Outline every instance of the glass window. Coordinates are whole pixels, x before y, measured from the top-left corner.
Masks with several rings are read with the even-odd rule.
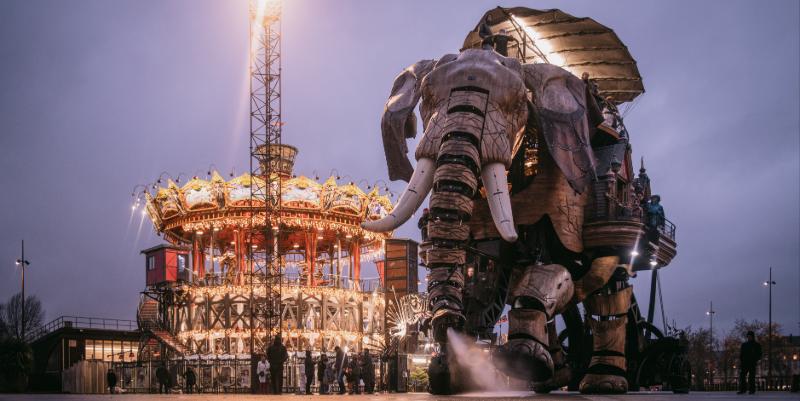
[[[177,257],[177,267],[179,272],[183,272],[186,269],[187,255],[183,254],[178,254]]]
[[[151,255],[147,257],[147,263],[146,261],[147,270],[151,270],[155,269],[155,256],[153,255]]]
[[[86,360],[93,360],[94,358],[94,341],[92,340],[87,340],[89,339],[85,340],[85,350],[84,355]]]

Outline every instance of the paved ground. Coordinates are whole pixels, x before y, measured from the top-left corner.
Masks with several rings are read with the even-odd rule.
[[[800,394],[783,392],[758,393],[754,395],[737,395],[732,392],[714,392],[706,393],[696,392],[682,395],[654,392],[633,393],[619,396],[586,396],[575,393],[554,393],[547,395],[538,395],[526,392],[500,392],[494,393],[467,394],[456,397],[438,397],[423,393],[362,395],[356,396],[315,396],[285,395],[278,397],[262,395],[216,395],[206,394],[184,395],[132,394],[120,395],[82,395],[60,394],[0,394],[0,401],[51,401],[56,400],[79,401],[108,401],[112,400],[127,401],[163,400],[200,401],[244,401],[267,400],[304,401],[310,400],[373,401],[412,401],[453,400],[465,401],[482,400],[515,400],[528,399],[546,401],[600,400],[643,401],[701,400],[716,401],[739,400],[795,401],[800,400]]]

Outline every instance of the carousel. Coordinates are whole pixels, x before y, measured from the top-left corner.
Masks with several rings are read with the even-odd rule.
[[[193,177],[181,186],[169,179],[164,186],[149,187],[136,196],[135,208],[141,203],[156,230],[168,243],[164,265],[167,270],[174,265],[175,274],[164,274],[165,279],[149,280],[137,312],[140,325],[183,357],[194,355],[239,355],[243,357],[264,351],[266,338],[280,332],[289,351],[331,351],[336,345],[354,351],[380,349],[384,341],[385,303],[382,286],[384,241],[391,235],[365,231],[359,226],[362,222],[381,218],[391,211],[392,205],[387,191],[371,185],[364,190],[352,182],[338,182],[342,178],[334,175],[325,180],[292,174],[297,148],[285,145],[272,146],[271,153],[279,156],[270,179],[245,174],[226,180],[218,172],[210,171],[207,177]],[[264,284],[269,273],[279,277],[280,327],[268,325],[251,309],[276,289]],[[375,263],[378,277],[361,277],[364,263]],[[280,201],[267,218],[264,205],[270,198]],[[270,195],[254,188],[265,188],[274,193]]]

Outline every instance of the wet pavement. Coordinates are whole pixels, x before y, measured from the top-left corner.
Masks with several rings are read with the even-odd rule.
[[[155,400],[213,401],[289,400],[302,401],[311,400],[372,401],[402,401],[457,400],[467,401],[478,400],[518,400],[522,399],[562,401],[583,400],[665,401],[680,400],[701,400],[716,401],[739,400],[763,400],[774,401],[791,400],[795,401],[800,400],[800,394],[784,392],[763,392],[752,395],[738,395],[732,392],[695,392],[687,394],[674,394],[667,392],[640,392],[621,395],[594,396],[565,392],[555,392],[545,395],[528,392],[488,392],[465,394],[457,396],[435,396],[425,393],[351,395],[337,396],[339,395],[313,396],[286,394],[281,396],[238,394],[178,394],[170,395],[148,394],[100,394],[96,395],[82,394],[0,394],[0,401],[50,401],[57,400],[80,401],[123,400],[121,401]]]

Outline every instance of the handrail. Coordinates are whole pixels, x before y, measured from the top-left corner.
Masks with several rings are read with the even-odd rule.
[[[125,331],[134,331],[138,329],[138,325],[136,321],[123,319],[104,318],[77,316],[68,316],[64,315],[57,318],[38,328],[30,334],[29,341],[33,342],[44,336],[61,328],[65,327],[87,329],[101,329]]]

